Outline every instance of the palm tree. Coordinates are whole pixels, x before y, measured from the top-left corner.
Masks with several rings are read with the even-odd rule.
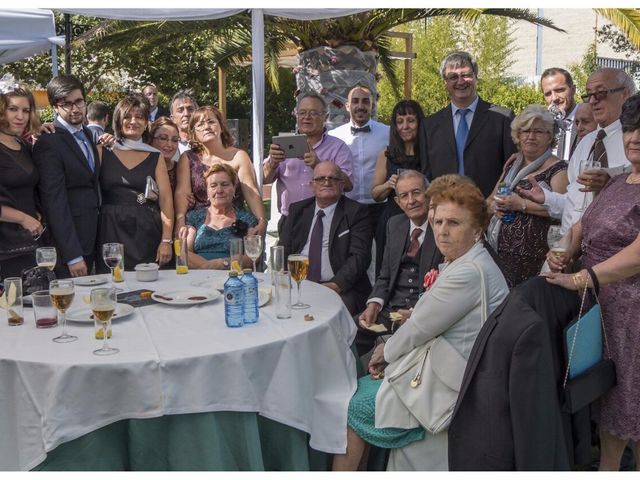
[[[640,9],[613,9],[595,8],[594,11],[606,18],[624,34],[633,46],[640,49]]]
[[[272,87],[277,91],[279,58],[291,43],[298,51],[298,65],[295,69],[298,92],[313,91],[322,95],[329,105],[330,122],[345,123],[344,101],[351,87],[357,84],[367,85],[375,94],[379,67],[397,91],[400,86],[390,55],[391,37],[386,33],[395,27],[413,21],[447,15],[457,19],[474,21],[483,15],[498,15],[542,25],[559,30],[551,21],[535,16],[526,9],[495,9],[479,8],[457,9],[375,9],[353,15],[322,20],[302,21],[270,16],[265,16],[265,71]],[[79,42],[114,48],[130,45],[133,37],[147,49],[180,36],[206,32],[213,33],[209,48],[210,58],[218,66],[223,68],[247,62],[251,56],[251,15],[247,12],[224,19],[184,22],[151,22],[105,21],[79,39]]]

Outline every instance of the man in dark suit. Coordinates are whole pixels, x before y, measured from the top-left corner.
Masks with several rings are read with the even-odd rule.
[[[294,253],[301,253],[309,256],[309,268],[308,279],[322,284],[338,293],[352,315],[361,310],[371,288],[366,272],[371,259],[372,232],[365,206],[343,195],[344,185],[344,176],[335,162],[326,161],[316,164],[310,184],[315,196],[290,204],[289,213],[283,223],[280,231],[279,244],[285,247],[285,256]]]
[[[472,177],[486,198],[490,195],[502,172],[504,163],[516,150],[511,135],[511,122],[514,117],[513,112],[503,107],[490,104],[477,95],[477,84],[478,66],[472,56],[465,52],[454,52],[446,57],[441,64],[441,71],[451,102],[447,107],[425,118],[421,125],[420,142],[421,167],[430,181],[443,174],[456,173]]]
[[[374,346],[376,334],[367,328],[377,323],[385,326],[388,333],[392,331],[391,313],[412,308],[423,291],[423,279],[426,273],[440,264],[444,260],[436,246],[432,230],[428,222],[429,200],[426,195],[427,181],[421,173],[411,170],[407,170],[399,174],[395,187],[396,193],[395,200],[405,213],[389,218],[386,232],[387,240],[385,246],[380,273],[375,283],[366,308],[357,318],[359,329],[356,339],[356,344],[359,355],[363,355]]]
[[[46,220],[50,225],[60,263],[56,270],[59,276],[83,276],[91,272],[94,263],[100,198],[99,183],[99,158],[90,130],[83,126],[86,110],[84,85],[76,78],[70,75],[61,75],[51,80],[47,87],[48,99],[57,116],[54,122],[55,132],[43,134],[34,145],[33,156],[40,175],[38,188],[42,201]]]
[[[168,109],[159,105],[158,102],[158,94],[156,85],[149,83],[142,89],[142,93],[149,103],[150,107],[149,112],[149,121],[150,123],[162,116],[169,116],[170,114]]]

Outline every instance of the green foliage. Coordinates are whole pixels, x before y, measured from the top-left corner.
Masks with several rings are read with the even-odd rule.
[[[612,48],[614,52],[623,53],[627,59],[633,62],[629,66],[628,73],[638,81],[640,78],[640,49],[632,44],[625,35],[621,33],[617,28],[610,24],[608,24],[597,30],[598,42],[601,43],[608,43]]]
[[[420,103],[427,115],[433,113],[447,105],[449,100],[440,72],[440,63],[447,54],[456,50],[467,50],[475,56],[479,66],[478,93],[486,100],[512,109],[517,113],[531,103],[543,103],[543,96],[537,86],[529,84],[522,84],[515,78],[508,77],[504,74],[514,63],[513,59],[516,54],[509,28],[509,20],[501,17],[483,16],[477,22],[457,21],[448,17],[440,17],[421,22],[413,22],[405,26],[402,30],[413,33],[413,49],[417,56],[413,63],[413,74],[412,97]],[[393,107],[402,97],[395,94],[386,77],[379,84],[380,97],[378,107],[380,121],[388,122]],[[398,76],[403,76],[404,65],[397,61]],[[401,42],[395,41],[394,50],[403,50]]]
[[[596,44],[594,43],[589,45],[581,61],[577,63],[570,64],[568,68],[573,78],[578,94],[586,91],[586,82],[591,73],[598,69]]]

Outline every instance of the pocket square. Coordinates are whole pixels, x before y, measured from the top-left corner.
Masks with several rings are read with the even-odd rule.
[[[339,238],[345,235],[350,232],[350,229],[348,229],[338,234],[338,238]]]

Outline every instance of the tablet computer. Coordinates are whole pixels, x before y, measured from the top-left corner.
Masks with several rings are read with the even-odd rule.
[[[285,154],[285,158],[302,158],[309,150],[307,139],[307,135],[303,134],[298,134],[294,135],[285,135],[273,136],[272,143],[279,145]]]

